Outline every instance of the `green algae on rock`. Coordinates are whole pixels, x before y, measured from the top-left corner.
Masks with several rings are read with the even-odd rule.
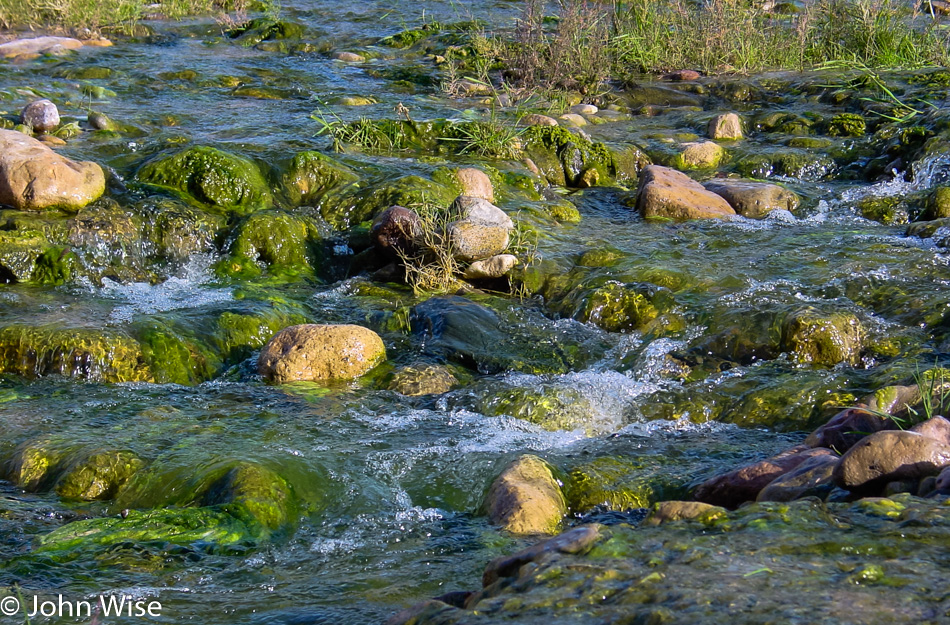
[[[269,186],[257,165],[248,159],[212,147],[196,146],[171,155],[160,155],[143,165],[136,174],[136,178],[143,182],[183,193],[187,197],[213,208],[227,213],[246,214],[270,205],[272,201]]]
[[[56,484],[56,493],[65,499],[88,500],[111,499],[131,476],[143,466],[144,462],[132,452],[120,450],[106,450],[84,455],[67,468]]]
[[[297,507],[293,492],[288,482],[275,472],[261,465],[252,463],[241,463],[230,470],[204,494],[204,505],[218,505],[242,521],[253,533],[259,526],[265,534],[287,528],[297,522],[294,517]]]
[[[296,205],[315,205],[329,191],[334,188],[349,185],[359,180],[359,176],[352,170],[322,153],[314,151],[308,151],[296,154],[284,175],[283,180],[284,186],[292,203]]]
[[[15,324],[0,328],[0,372],[16,374],[31,378],[55,374],[93,381],[112,382],[151,381],[152,375],[146,364],[141,346],[134,340],[125,335],[112,330],[96,330],[77,328],[38,327]]]
[[[856,365],[862,352],[865,331],[860,321],[852,312],[836,312],[829,314],[823,314],[813,308],[809,307],[788,315],[782,325],[782,347],[790,353],[793,360],[799,363],[832,366],[842,362]]]
[[[226,244],[228,256],[218,264],[218,273],[229,276],[256,277],[261,273],[262,264],[271,275],[313,275],[319,267],[320,247],[323,233],[313,219],[276,210],[258,211],[244,218],[235,228]]]

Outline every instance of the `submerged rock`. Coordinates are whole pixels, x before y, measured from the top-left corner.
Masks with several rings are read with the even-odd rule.
[[[706,189],[723,197],[738,214],[748,218],[760,219],[765,217],[773,210],[779,209],[793,211],[799,206],[800,198],[793,192],[775,184],[723,179],[718,179],[703,184]]]
[[[291,487],[282,477],[270,469],[254,463],[242,463],[230,470],[204,494],[204,505],[219,505],[224,509],[243,521],[252,530],[258,526],[263,528],[264,533],[276,531],[289,526],[295,523],[294,515],[296,504]]]
[[[650,165],[641,171],[636,203],[637,209],[644,218],[669,218],[679,220],[705,218],[724,218],[736,214],[727,201],[720,196],[705,189],[702,185],[680,172],[660,166]]]
[[[100,197],[105,189],[105,179],[101,166],[89,161],[75,162],[59,155],[41,142],[16,131],[0,130],[0,204],[5,204],[20,210],[33,210],[58,209],[74,212]]]
[[[524,455],[513,462],[498,476],[489,489],[486,499],[486,506],[491,522],[514,534],[551,534],[556,532],[567,510],[564,498],[549,466],[542,459],[532,455]]]
[[[259,211],[248,216],[237,225],[226,246],[229,255],[219,266],[226,275],[252,277],[260,273],[260,267],[264,266],[273,274],[287,274],[294,275],[311,274],[319,268],[321,232],[312,219],[280,211]]]
[[[834,471],[834,480],[837,485],[850,490],[867,490],[898,480],[917,480],[932,475],[936,475],[950,463],[950,445],[915,432],[903,431],[881,431],[866,437],[855,444],[840,460]]]
[[[277,333],[261,351],[258,361],[258,372],[267,379],[278,384],[293,381],[314,381],[356,378],[366,373],[386,359],[385,347],[380,337],[374,332],[364,327],[353,325],[328,325],[304,324],[286,328]]]
[[[417,366],[407,366],[397,370],[389,384],[388,389],[407,396],[420,396],[447,393],[459,382],[449,368],[443,365],[419,365]]]
[[[257,165],[248,159],[210,147],[196,146],[171,155],[161,155],[143,165],[136,174],[138,180],[177,191],[196,201],[229,213],[246,214],[271,205],[271,196],[268,184]]]
[[[56,484],[56,493],[65,499],[92,500],[113,498],[120,488],[144,465],[143,461],[130,451],[116,450],[107,450],[85,455],[68,468]]]
[[[702,523],[707,523],[726,516],[727,512],[725,508],[695,501],[666,501],[656,503],[648,516],[644,521],[645,526],[657,526],[672,522],[684,520],[697,520]]]
[[[618,282],[611,282],[589,292],[572,316],[580,321],[592,323],[609,332],[629,332],[643,329],[657,318],[659,311],[652,301],[660,290],[656,287],[634,284],[622,284]]]
[[[571,469],[565,484],[565,493],[570,508],[573,513],[587,512],[598,506],[611,510],[621,512],[631,509],[648,508],[658,497],[654,489],[655,475],[650,471],[645,471],[642,464],[633,459],[608,456],[584,463]]]
[[[60,123],[60,117],[59,112],[55,104],[47,99],[42,99],[31,102],[20,113],[22,123],[30,127],[36,132],[47,132],[56,128]]]

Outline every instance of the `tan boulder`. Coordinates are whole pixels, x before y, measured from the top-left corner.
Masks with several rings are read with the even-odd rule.
[[[743,138],[742,126],[741,121],[738,115],[734,113],[726,113],[717,116],[710,121],[708,128],[708,133],[710,138],[716,140],[738,140]]]
[[[105,189],[105,179],[102,168],[95,163],[87,161],[76,162],[59,155],[41,142],[16,131],[0,130],[0,204],[5,204],[21,210],[41,210],[53,208],[74,212],[100,197]]]
[[[332,325],[304,324],[285,328],[276,334],[261,351],[258,361],[258,371],[265,378],[276,383],[356,378],[366,373],[386,359],[385,347],[381,338],[372,330],[356,325]]]
[[[480,261],[476,261],[464,270],[463,278],[470,280],[477,279],[493,279],[503,277],[508,273],[518,264],[518,260],[516,256],[509,254],[500,254]]]
[[[508,466],[492,484],[487,495],[486,504],[490,521],[515,534],[552,534],[556,532],[567,510],[566,502],[549,465],[537,456],[523,455]]]
[[[712,519],[725,516],[727,512],[724,508],[701,502],[693,501],[666,501],[656,503],[649,516],[645,519],[644,524],[648,526],[656,526],[675,521],[695,519]]]
[[[945,467],[950,466],[950,446],[930,437],[911,431],[881,431],[866,437],[857,443],[842,456],[833,473],[833,479],[837,485],[850,490],[857,490],[881,486],[889,482],[904,480],[915,480],[932,475],[937,475]]]
[[[7,58],[22,56],[40,55],[46,53],[62,53],[69,50],[74,50],[83,47],[84,42],[72,38],[47,36],[27,39],[20,39],[0,44],[0,57]]]
[[[494,202],[494,191],[492,183],[487,174],[480,170],[475,168],[464,168],[456,171],[456,177],[459,183],[461,190],[461,195],[470,197],[483,199],[489,202]]]
[[[798,207],[800,200],[797,194],[776,184],[733,180],[719,179],[705,183],[704,188],[724,198],[737,213],[746,217],[757,219],[765,217],[772,211],[778,209],[791,211]]]
[[[582,115],[594,115],[598,113],[599,109],[597,106],[590,104],[578,104],[571,106],[569,112],[573,114]]]
[[[524,126],[558,126],[558,121],[548,116],[537,114],[527,114],[520,119],[520,124]]]
[[[720,196],[707,190],[700,184],[681,172],[665,167],[651,165],[644,168],[641,172],[636,204],[641,215],[646,218],[670,218],[680,220],[706,218],[725,218],[736,214],[727,201]]]

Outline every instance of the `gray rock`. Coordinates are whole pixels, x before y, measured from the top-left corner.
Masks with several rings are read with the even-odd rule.
[[[710,121],[708,131],[710,138],[717,140],[735,140],[742,139],[743,135],[741,121],[738,115],[734,113],[726,113],[717,116]]]
[[[468,280],[479,279],[492,279],[502,277],[508,273],[518,264],[518,260],[516,256],[509,254],[501,254],[479,261],[473,262],[464,272],[463,277]]]
[[[34,131],[43,132],[47,132],[54,129],[60,125],[60,118],[58,110],[55,104],[47,99],[43,99],[30,102],[21,112],[21,117],[22,123],[32,127]]]
[[[463,195],[456,198],[451,207],[452,214],[458,214],[460,219],[478,220],[491,225],[500,226],[509,229],[513,228],[514,224],[510,217],[502,210],[484,198]]]

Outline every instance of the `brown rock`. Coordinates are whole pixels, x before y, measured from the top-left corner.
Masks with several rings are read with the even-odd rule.
[[[101,196],[105,188],[105,179],[101,166],[89,161],[75,162],[57,154],[43,143],[16,131],[0,130],[0,204],[5,204],[21,210],[43,210],[51,207],[75,212]]]
[[[566,502],[549,465],[535,455],[523,455],[508,466],[491,485],[486,500],[489,518],[491,522],[514,534],[555,534],[567,510]]]
[[[338,52],[333,55],[333,58],[345,62],[361,62],[365,61],[365,57],[355,53],[346,51]]]
[[[945,491],[950,491],[950,467],[946,467],[940,472],[936,478],[934,485],[934,490]]]
[[[644,218],[671,218],[679,220],[703,218],[723,218],[736,214],[725,199],[709,191],[686,175],[673,169],[654,165],[645,167],[641,172],[636,204],[639,211]]]
[[[504,251],[509,243],[509,229],[474,220],[461,220],[452,223],[447,227],[446,232],[456,259],[465,262],[475,261],[497,255]]]
[[[391,617],[385,622],[385,625],[414,625],[421,622],[429,622],[430,619],[438,620],[440,614],[444,612],[452,612],[456,609],[441,601],[435,599],[431,599],[419,603],[402,610]]]
[[[601,537],[604,527],[596,523],[577,527],[538,543],[513,555],[500,557],[490,562],[483,573],[482,580],[484,588],[503,578],[516,577],[522,566],[549,554],[580,554],[589,550]]]
[[[797,194],[775,184],[720,179],[705,183],[704,188],[724,198],[737,213],[746,217],[758,219],[765,217],[773,210],[780,209],[791,211],[798,207],[800,200]]]
[[[489,177],[483,171],[473,168],[464,168],[456,171],[456,177],[461,188],[461,195],[485,200],[489,202],[494,202],[494,192],[492,183]]]
[[[48,99],[40,99],[32,102],[23,108],[21,112],[21,119],[22,123],[29,126],[36,132],[47,132],[56,128],[60,123],[60,116],[56,105]]]
[[[48,135],[44,134],[37,137],[37,140],[46,145],[51,146],[55,146],[57,147],[66,145],[68,143],[66,141],[58,137],[52,135]]]
[[[519,123],[523,126],[558,126],[558,122],[554,119],[548,116],[537,114],[529,114],[522,117]]]
[[[361,376],[386,359],[385,347],[380,337],[374,332],[364,327],[353,325],[330,325],[304,324],[285,328],[276,334],[261,351],[258,361],[258,371],[265,378],[276,383],[295,381],[314,381],[334,379],[351,379]]]
[[[665,501],[656,503],[650,514],[643,523],[648,526],[656,526],[675,521],[696,519],[701,517],[705,519],[718,518],[725,515],[727,511],[721,507],[695,501]]]
[[[417,249],[416,241],[421,233],[421,225],[419,216],[415,211],[398,205],[394,205],[382,212],[375,218],[370,231],[372,241],[378,250],[391,258],[396,258],[400,253],[411,254]]]
[[[662,77],[665,80],[677,82],[686,81],[693,81],[697,80],[701,77],[700,73],[694,70],[679,70],[667,74]]]
[[[797,467],[775,479],[762,489],[755,500],[761,502],[768,501],[787,502],[804,497],[814,495],[819,496],[825,494],[831,490],[833,485],[832,474],[838,460],[837,456],[824,454],[806,459]]]
[[[798,446],[770,458],[712,478],[697,487],[693,494],[694,498],[699,501],[732,509],[742,503],[755,500],[762,489],[779,477],[789,472],[810,458],[822,455],[834,455],[830,450],[821,448],[809,449],[803,446]]]
[[[734,113],[726,113],[717,116],[710,121],[708,128],[709,137],[715,140],[738,140],[743,138],[742,126],[741,121],[738,115]]]
[[[502,277],[509,273],[518,263],[517,257],[510,254],[501,254],[480,261],[476,261],[464,270],[463,278],[470,280],[479,279],[493,279]]]
[[[941,416],[934,416],[932,418],[917,424],[910,428],[910,432],[915,432],[936,440],[946,445],[950,445],[950,421]]]
[[[843,455],[834,471],[833,477],[836,484],[849,490],[862,490],[882,486],[889,482],[916,479],[938,474],[942,469],[950,464],[950,446],[916,432],[904,431],[881,431],[864,438]]]
[[[837,414],[825,424],[816,429],[805,441],[805,446],[814,447],[829,448],[843,454],[868,434],[880,431],[897,429],[897,424],[892,420],[870,412],[859,407],[845,409]]]

